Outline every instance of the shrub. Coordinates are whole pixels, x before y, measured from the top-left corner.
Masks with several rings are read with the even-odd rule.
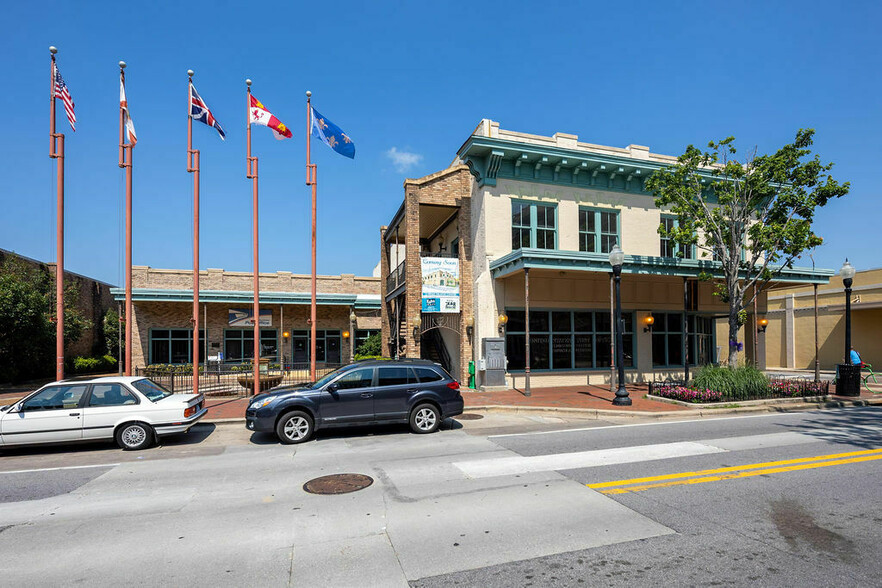
[[[723,399],[722,394],[716,391],[707,389],[693,389],[678,385],[662,386],[653,386],[653,395],[665,398],[695,403],[701,403],[718,402]]]
[[[381,333],[378,332],[373,334],[366,338],[364,342],[356,348],[356,360],[358,360],[359,356],[363,356],[362,359],[369,357],[378,357],[382,355],[382,344]]]
[[[357,353],[356,354],[353,360],[357,361],[377,359],[390,359],[392,358],[387,358],[380,355],[364,355]]]
[[[752,366],[743,366],[736,368],[709,365],[701,368],[696,374],[689,387],[694,389],[705,390],[712,390],[721,394],[723,399],[730,400],[742,400],[768,397],[770,389],[768,378],[759,370]]]

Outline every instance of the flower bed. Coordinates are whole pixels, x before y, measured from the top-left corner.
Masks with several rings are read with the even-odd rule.
[[[710,388],[696,386],[694,381],[687,385],[681,382],[665,382],[651,383],[649,393],[653,396],[697,404],[723,402],[733,402],[751,400],[826,396],[828,392],[829,382],[818,382],[802,379],[773,379],[766,382],[762,389],[755,388],[749,392],[737,389],[730,391],[724,392]]]

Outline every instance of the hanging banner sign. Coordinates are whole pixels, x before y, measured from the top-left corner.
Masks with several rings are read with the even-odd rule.
[[[460,313],[460,288],[459,259],[453,258],[425,257],[421,259],[422,279],[422,313]]]
[[[228,324],[232,327],[243,327],[254,326],[253,313],[253,309],[229,309],[228,314]],[[259,326],[264,327],[272,327],[272,309],[260,309],[260,321]]]

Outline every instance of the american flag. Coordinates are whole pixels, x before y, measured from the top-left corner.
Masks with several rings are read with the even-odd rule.
[[[220,124],[213,116],[208,107],[198,94],[194,86],[191,81],[190,86],[190,115],[193,119],[215,128],[219,134],[221,139],[225,141],[225,132]]]
[[[55,96],[60,97],[64,105],[64,108],[72,130],[75,132],[75,128],[76,118],[74,110],[74,103],[67,86],[64,81],[56,64],[54,69],[55,75],[55,79],[54,92]]]

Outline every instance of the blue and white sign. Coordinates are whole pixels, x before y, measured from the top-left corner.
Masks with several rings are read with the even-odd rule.
[[[254,326],[253,313],[253,309],[229,309],[228,314],[228,324],[232,327],[243,327]],[[272,326],[272,309],[260,309],[260,321],[259,326],[264,327],[268,327]]]
[[[455,258],[425,257],[421,259],[422,279],[422,313],[460,313],[460,287],[459,260]]]

